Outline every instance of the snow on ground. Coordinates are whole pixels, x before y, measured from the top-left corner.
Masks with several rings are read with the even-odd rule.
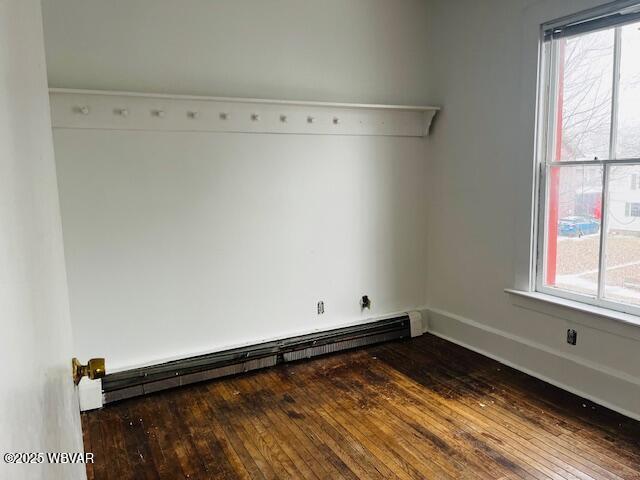
[[[640,237],[629,235],[614,235],[610,234],[607,239],[605,290],[605,296],[610,299],[640,305]],[[599,235],[591,235],[580,238],[559,237],[558,246],[556,286],[573,292],[591,294],[597,294],[598,267]]]

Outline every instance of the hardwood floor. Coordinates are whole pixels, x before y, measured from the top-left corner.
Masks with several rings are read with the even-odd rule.
[[[640,479],[640,422],[634,421],[498,363],[430,335],[408,341],[390,343],[309,361],[283,365],[251,374],[200,384],[122,402],[82,415],[86,451],[95,453],[96,463],[88,468],[89,479],[229,479],[234,478],[353,479],[386,478],[415,479]]]

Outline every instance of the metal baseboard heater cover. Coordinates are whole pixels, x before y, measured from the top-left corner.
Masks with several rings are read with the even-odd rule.
[[[180,386],[274,366],[281,363],[295,361],[393,340],[408,338],[412,337],[411,320],[409,314],[397,317],[381,320],[365,324],[305,335],[238,348],[105,375],[102,381],[102,385],[105,404]]]

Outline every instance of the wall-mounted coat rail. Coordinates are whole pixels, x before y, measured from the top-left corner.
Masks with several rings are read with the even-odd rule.
[[[61,89],[50,89],[53,128],[167,131],[268,133],[336,135],[366,135],[422,137],[428,135],[431,123],[439,108],[435,107],[352,104],[190,96]]]

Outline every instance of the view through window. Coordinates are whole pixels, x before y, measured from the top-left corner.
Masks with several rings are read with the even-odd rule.
[[[541,208],[538,269],[538,290],[633,313],[640,313],[640,20],[630,21],[616,25],[599,25],[592,31],[584,27],[577,33],[562,34],[561,29],[555,30],[545,43],[547,63],[546,84],[546,126],[544,130]]]

